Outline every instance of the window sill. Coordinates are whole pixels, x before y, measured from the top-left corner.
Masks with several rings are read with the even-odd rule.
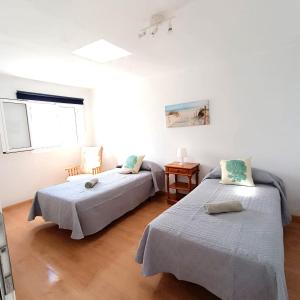
[[[45,153],[60,150],[68,150],[79,149],[83,146],[79,145],[72,145],[68,146],[59,146],[40,148],[33,148],[23,149],[11,150],[6,152],[2,152],[4,155],[11,154],[26,152],[39,153]]]

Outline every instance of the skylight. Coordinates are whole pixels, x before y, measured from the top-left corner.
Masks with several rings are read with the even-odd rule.
[[[104,63],[119,59],[120,58],[125,57],[131,55],[131,53],[121,48],[110,43],[103,39],[101,39],[76,50],[72,53],[77,55],[97,62]]]

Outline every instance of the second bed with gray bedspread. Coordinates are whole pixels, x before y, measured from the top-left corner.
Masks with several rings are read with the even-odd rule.
[[[174,274],[179,279],[199,284],[224,300],[264,300],[283,300],[288,299],[284,271],[283,224],[287,224],[291,220],[287,208],[284,186],[280,179],[267,172],[255,169],[252,174],[257,187],[249,187],[229,185],[223,185],[219,183],[220,171],[216,170],[209,174],[199,187],[193,191],[182,200],[155,219],[148,225],[141,240],[136,259],[141,264],[144,275],[148,276],[163,272]],[[218,202],[227,200],[240,200],[245,208],[243,212],[214,215],[207,215],[204,211],[203,204],[209,202]]]
[[[95,233],[102,229],[115,220],[136,207],[151,196],[153,196],[156,192],[164,189],[164,174],[162,168],[153,162],[147,161],[143,161],[142,170],[137,174],[119,174],[120,169],[115,169],[101,173],[95,176],[100,181],[91,189],[86,189],[84,180],[68,182],[42,189],[37,192],[28,217],[29,222],[37,216],[42,216],[46,221],[50,221],[59,225],[59,228],[72,230],[71,238],[76,239],[81,239],[88,235]]]

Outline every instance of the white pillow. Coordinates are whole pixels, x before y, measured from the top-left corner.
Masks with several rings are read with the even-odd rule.
[[[133,173],[138,173],[141,167],[144,157],[144,155],[139,156],[135,155],[130,155],[126,160],[120,172],[120,173],[124,174]]]
[[[254,186],[253,178],[252,177],[251,160],[249,159],[239,159],[237,160],[221,160],[220,162],[221,170],[222,174],[220,183],[224,184],[230,184],[248,186]]]

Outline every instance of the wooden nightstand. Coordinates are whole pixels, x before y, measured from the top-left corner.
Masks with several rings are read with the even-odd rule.
[[[178,190],[190,192],[198,185],[199,181],[199,168],[200,164],[196,163],[182,163],[174,162],[169,164],[165,165],[165,171],[167,183],[167,187],[168,203],[173,204],[182,198],[186,194],[179,193]],[[178,181],[178,175],[183,176],[188,176],[188,182],[182,182]],[[170,185],[170,180],[169,175],[172,174],[175,176],[175,182]],[[192,178],[194,174],[196,178],[196,184],[192,184]],[[175,189],[176,193],[171,196],[170,189]]]

